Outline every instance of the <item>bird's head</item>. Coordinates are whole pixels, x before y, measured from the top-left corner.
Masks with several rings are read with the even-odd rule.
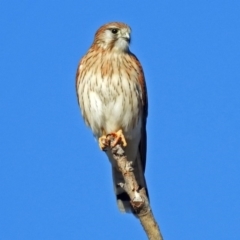
[[[123,52],[125,52],[129,50],[130,38],[131,30],[129,26],[123,23],[117,22],[113,22],[104,25],[98,29],[95,35],[94,44],[92,45],[96,45],[101,48],[111,50]]]

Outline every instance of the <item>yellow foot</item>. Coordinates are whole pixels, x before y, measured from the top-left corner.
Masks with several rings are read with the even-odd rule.
[[[102,135],[104,136],[99,137],[98,142],[99,142],[99,146],[102,151],[106,151],[106,150],[109,145],[109,140],[108,140],[106,135]]]
[[[127,145],[126,139],[125,138],[123,134],[121,129],[116,132],[111,133],[107,135],[107,137],[110,136],[114,137],[114,140],[111,144],[112,149],[114,147],[119,143],[122,142],[123,146],[126,147]]]

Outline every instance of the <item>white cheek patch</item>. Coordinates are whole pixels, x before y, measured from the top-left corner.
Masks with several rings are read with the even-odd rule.
[[[119,38],[116,42],[115,44],[115,48],[120,51],[126,51],[127,50],[129,46],[128,42],[124,39],[123,38]]]
[[[110,43],[113,39],[112,33],[110,31],[106,31],[105,33],[104,40],[105,43],[107,47],[108,43]]]
[[[124,51],[124,52],[128,50],[129,46],[129,45],[128,41],[127,41],[118,34],[114,36],[112,32],[109,30],[108,30],[104,32],[103,40],[104,40],[103,48],[105,48],[106,49],[109,44],[110,43],[114,41],[114,49],[118,51]],[[129,37],[129,33],[125,33],[126,37]],[[114,29],[114,26],[113,27]]]

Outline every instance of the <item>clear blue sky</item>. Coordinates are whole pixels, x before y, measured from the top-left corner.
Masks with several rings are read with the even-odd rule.
[[[0,79],[1,83],[0,94],[0,240],[23,240],[134,239],[147,239],[138,221],[133,216],[119,213],[114,196],[109,162],[104,154],[100,150],[89,129],[85,126],[80,114],[75,93],[75,73],[79,59],[84,55],[92,42],[95,31],[103,24],[112,21],[124,21],[132,27],[132,42],[131,49],[141,61],[145,72],[149,96],[148,141],[148,151],[146,175],[153,210],[166,240],[240,239],[240,37],[240,1],[215,0],[211,1],[175,1],[112,1],[108,0],[94,1],[9,1],[0,1]]]

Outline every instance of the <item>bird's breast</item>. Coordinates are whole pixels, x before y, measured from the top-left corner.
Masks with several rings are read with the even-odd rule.
[[[80,98],[79,101],[84,119],[93,131],[95,135],[99,137],[103,134],[107,134],[122,129],[126,135],[126,137],[134,135],[134,132],[139,133],[141,126],[142,100],[142,94],[141,89],[137,80],[137,73],[124,71],[121,67],[118,72],[111,71],[111,67],[108,73],[104,68],[102,71],[90,72],[86,73],[84,78],[79,85],[78,90]]]

